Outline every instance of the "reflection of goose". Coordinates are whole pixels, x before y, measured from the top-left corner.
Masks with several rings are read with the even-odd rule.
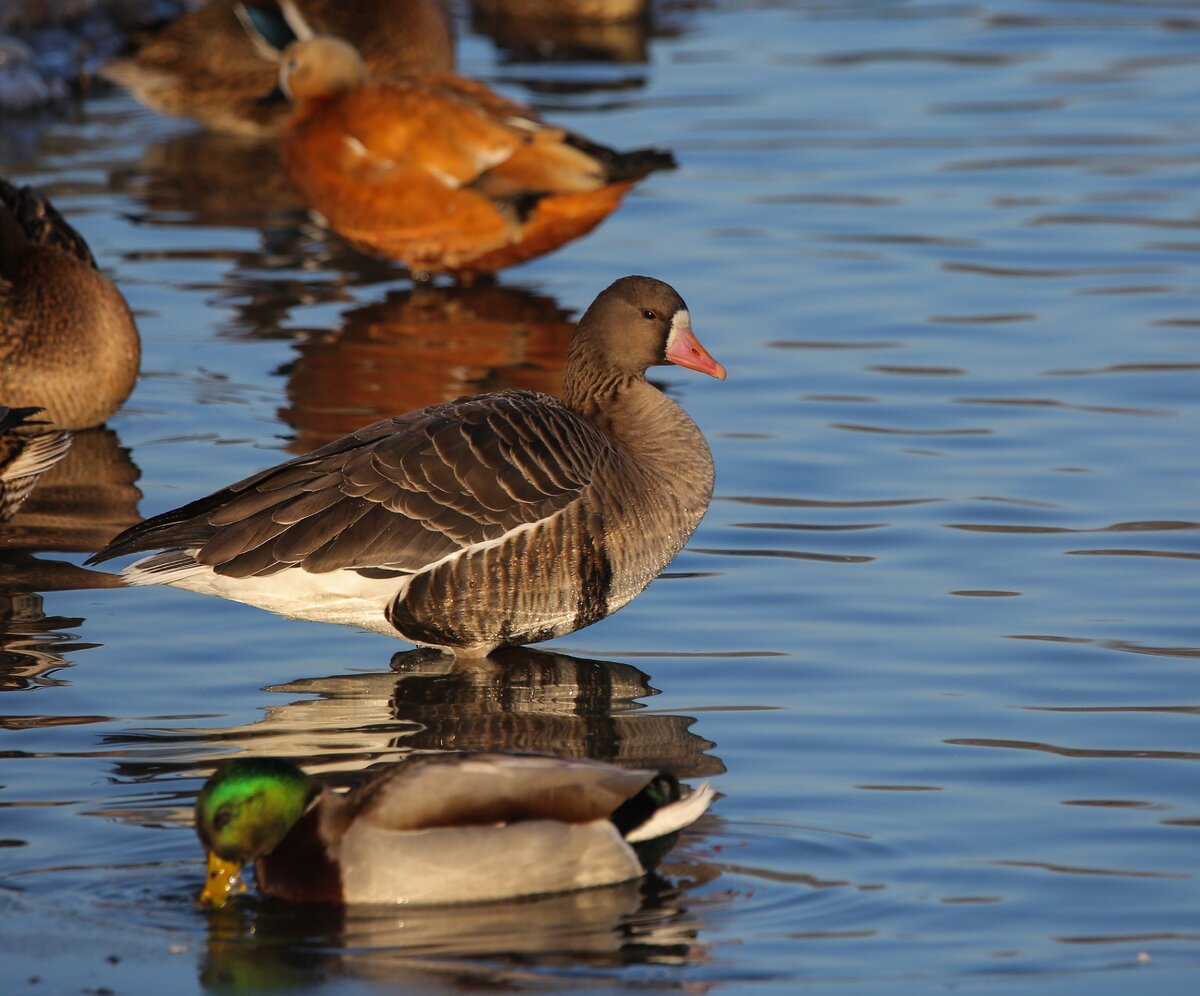
[[[397,653],[392,662],[393,672],[336,674],[326,677],[301,679],[266,689],[292,698],[285,704],[266,704],[261,719],[244,727],[169,730],[173,755],[181,737],[208,746],[207,757],[224,750],[289,758],[307,769],[352,782],[353,773],[380,759],[393,760],[412,752],[482,750],[524,751],[603,760],[614,764],[670,771],[680,777],[709,777],[724,772],[723,762],[707,753],[714,745],[691,731],[693,717],[650,712],[641,700],[658,694],[643,671],[624,663],[592,660],[516,647],[485,660],[456,660],[424,652]],[[159,735],[148,733],[133,738],[152,754]]]
[[[158,28],[142,33],[133,50],[106,63],[101,75],[129,89],[138,100],[165,114],[198,119],[211,129],[243,135],[269,135],[277,133],[282,123],[282,109],[262,104],[258,98],[273,86],[277,72],[278,49],[297,34],[318,31],[345,37],[359,45],[372,71],[382,74],[413,69],[446,72],[453,70],[454,52],[450,22],[437,0],[406,0],[398,3],[333,0],[286,0],[281,6],[288,20],[281,19],[270,0],[250,0],[245,7],[230,0],[214,0]]]
[[[674,844],[680,831],[704,814],[714,795],[707,784],[686,792],[673,776],[644,769],[622,769],[602,762],[527,754],[456,753],[418,756],[379,769],[347,793],[337,793],[291,763],[275,758],[239,758],[221,767],[204,785],[195,805],[195,828],[208,854],[208,871],[201,901],[220,909],[240,883],[242,865],[253,861],[259,891],[293,902],[439,904],[488,901],[585,889],[638,879],[654,868]]]
[[[479,750],[489,747],[601,759],[612,763],[668,770],[682,777],[710,776],[726,770],[718,759],[704,753],[714,745],[688,730],[695,720],[688,716],[645,713],[637,699],[656,694],[646,674],[629,664],[589,660],[524,648],[509,648],[484,661],[455,661],[418,653],[396,654],[392,667],[398,672],[391,703],[394,718],[419,724],[405,742],[414,749]]]
[[[713,482],[712,458],[702,433],[681,408],[644,378],[650,364],[674,363],[723,379],[725,371],[694,338],[686,305],[671,287],[649,277],[625,277],[604,290],[581,318],[569,348],[562,398],[516,391],[465,398],[379,422],[322,448],[127,530],[89,562],[145,551],[164,550],[125,569],[133,584],[162,583],[235,599],[295,617],[357,625],[466,656],[482,656],[499,646],[538,642],[585,627],[621,608],[651,582],[688,539],[707,509]]]
[[[290,407],[280,415],[298,431],[293,450],[303,453],[394,412],[397,396],[413,408],[449,400],[474,390],[519,387],[554,394],[560,393],[564,359],[573,327],[565,311],[552,298],[485,282],[468,287],[423,286],[390,292],[385,300],[345,312],[342,327],[336,333],[311,335],[295,347],[298,355],[287,377]]]
[[[85,242],[40,192],[30,187],[17,188],[0,178],[0,404],[15,407],[42,407],[48,420],[61,429],[78,429],[99,425],[112,414],[132,391],[139,368],[140,342],[132,314],[117,288],[100,273]]]
[[[488,273],[537,257],[589,232],[615,209],[632,186],[653,171],[674,167],[671,154],[645,149],[621,154],[541,121],[532,110],[503,97],[477,82],[453,75],[419,75],[373,80],[355,49],[340,39],[321,36],[289,45],[283,56],[279,85],[295,104],[283,137],[284,162],[299,191],[335,232],[365,251],[396,259],[417,272]]]

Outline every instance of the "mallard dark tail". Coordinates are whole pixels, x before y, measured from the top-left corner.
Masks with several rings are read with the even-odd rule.
[[[653,870],[675,843],[680,830],[689,825],[706,811],[714,796],[714,791],[705,783],[684,797],[678,780],[672,775],[663,773],[656,776],[637,794],[618,807],[610,818],[626,840],[633,848],[645,871]]]

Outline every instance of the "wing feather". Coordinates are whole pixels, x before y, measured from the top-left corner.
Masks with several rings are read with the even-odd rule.
[[[307,455],[259,473],[214,494],[128,529],[93,558],[97,560],[140,551],[197,547],[196,560],[220,574],[236,577],[271,574],[296,566],[313,573],[383,566],[414,572],[458,550],[499,537],[518,526],[547,518],[579,498],[611,444],[595,426],[548,395],[523,390],[448,402],[369,426]]]
[[[352,798],[356,817],[387,830],[411,830],[442,826],[464,826],[534,819],[552,819],[570,823],[583,823],[605,818],[649,783],[654,771],[618,768],[605,763],[581,759],[562,759],[542,756],[480,753],[432,755],[391,767],[359,789]]]

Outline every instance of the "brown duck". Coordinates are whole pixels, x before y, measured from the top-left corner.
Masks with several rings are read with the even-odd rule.
[[[134,386],[140,362],[140,342],[132,314],[120,292],[98,269],[85,242],[36,188],[18,188],[0,178],[0,404],[11,407],[42,407],[48,420],[61,429],[83,429],[101,424],[120,406]]]
[[[196,119],[213,131],[248,136],[273,136],[280,132],[288,108],[263,103],[259,98],[272,87],[278,74],[278,54],[289,42],[321,32],[347,38],[358,46],[372,72],[382,75],[411,71],[452,72],[454,65],[454,42],[450,19],[438,0],[358,0],[354,3],[343,0],[255,0],[246,4],[229,0],[213,0],[163,25],[142,32],[127,51],[103,65],[101,76],[128,89],[141,102],[164,114]]]
[[[165,583],[256,605],[293,617],[357,625],[465,656],[484,656],[496,647],[542,641],[577,630],[614,612],[643,590],[685,544],[709,506],[714,466],[704,436],[684,411],[644,378],[651,364],[673,363],[724,379],[725,372],[692,335],[687,307],[674,289],[652,277],[622,277],[599,295],[580,320],[569,347],[562,399],[521,389],[458,399],[375,423],[310,453],[126,530],[91,560],[162,549],[124,570],[131,584]]]

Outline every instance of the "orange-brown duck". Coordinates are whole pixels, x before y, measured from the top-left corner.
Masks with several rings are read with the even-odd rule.
[[[58,428],[79,429],[101,424],[119,407],[134,387],[140,360],[140,342],[132,314],[120,292],[98,269],[85,242],[36,188],[15,186],[0,178],[0,404],[12,407],[42,407],[46,418]]]
[[[613,613],[645,588],[685,544],[707,509],[713,486],[712,458],[701,431],[678,405],[645,379],[650,365],[674,363],[723,379],[725,371],[694,338],[686,305],[675,290],[655,278],[622,277],[599,295],[581,318],[570,344],[562,398],[521,390],[465,397],[375,423],[308,454],[133,527],[115,538],[92,562],[135,552],[164,551],[125,568],[131,584],[163,583],[241,601],[294,617],[357,625],[467,657],[483,656],[499,646],[537,642],[574,631]]]
[[[418,272],[487,273],[539,256],[585,234],[616,209],[632,186],[652,171],[675,166],[671,154],[646,149],[621,154],[540,120],[532,110],[497,94],[479,82],[452,75],[414,74],[389,79],[373,78],[355,48],[339,38],[319,37],[293,43],[284,52],[279,88],[295,105],[284,132],[284,162],[300,193],[339,235],[363,250],[396,259]]]

